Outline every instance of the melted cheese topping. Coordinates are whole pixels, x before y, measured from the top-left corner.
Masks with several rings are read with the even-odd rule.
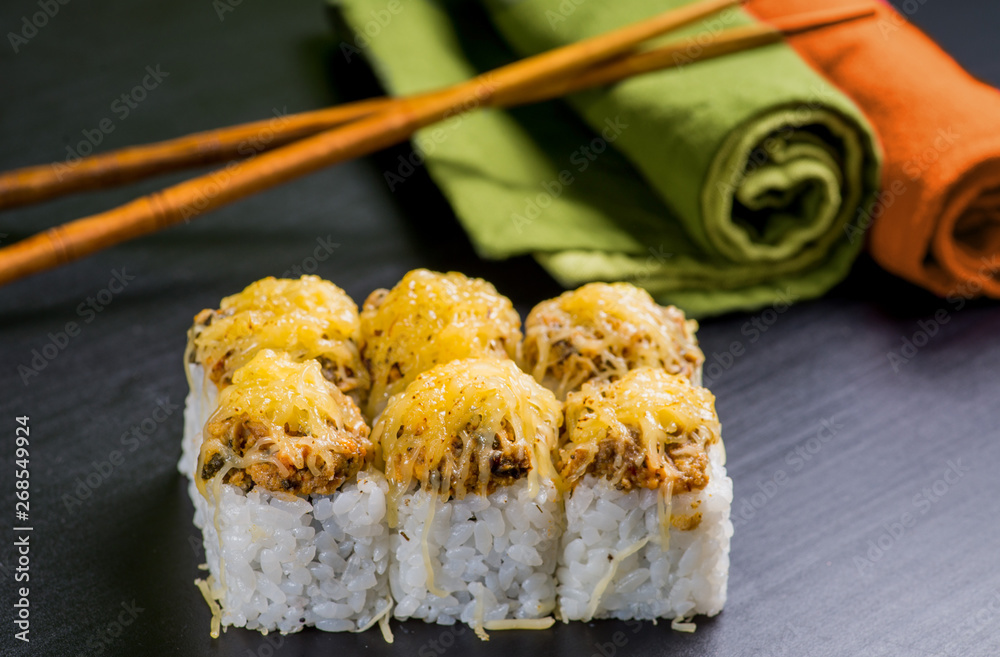
[[[639,368],[612,383],[586,383],[580,391],[569,394],[565,404],[565,429],[558,460],[561,475],[571,487],[587,473],[603,476],[622,488],[644,487],[654,489],[668,487],[674,494],[702,488],[708,483],[708,446],[721,440],[721,428],[714,407],[714,396],[704,388],[693,386],[684,378],[656,368]]]
[[[360,468],[371,451],[368,428],[357,406],[324,377],[317,361],[297,362],[284,353],[263,349],[232,375],[232,384],[221,391],[218,408],[207,423],[198,465],[198,482],[204,495],[206,479],[261,486],[270,489],[305,494],[314,493],[329,494]]]
[[[555,477],[551,459],[562,418],[560,405],[551,392],[541,386],[509,360],[489,359],[464,359],[441,365],[421,374],[400,394],[392,398],[374,427],[372,437],[379,444],[385,463],[385,471],[396,500],[416,483],[443,496],[463,497],[467,492],[488,492],[492,483],[510,483],[526,474],[537,491],[538,477]]]
[[[421,373],[439,364],[462,358],[483,357],[516,358],[521,342],[520,319],[510,300],[499,294],[493,285],[481,279],[472,279],[455,272],[444,274],[419,269],[410,272],[391,290],[375,290],[366,301],[361,315],[362,355],[371,375],[371,391],[366,411],[372,419],[382,410],[390,397],[402,391]]]
[[[361,361],[358,346],[360,326],[357,306],[342,289],[316,276],[303,276],[298,280],[268,277],[252,284],[239,293],[223,299],[218,310],[206,310],[199,313],[189,334],[188,358],[203,365],[209,378],[221,388],[229,384],[235,371],[247,363],[262,349],[273,349],[287,352],[295,361],[316,360],[322,365],[324,375],[344,392],[353,393],[357,401],[361,401],[368,387],[368,374]]]
[[[658,367],[690,379],[696,378],[704,358],[695,338],[697,322],[686,319],[682,311],[672,306],[660,307],[646,291],[628,283],[592,283],[538,304],[526,319],[522,365],[539,381],[554,391],[560,399],[590,380],[616,380],[637,367]]]

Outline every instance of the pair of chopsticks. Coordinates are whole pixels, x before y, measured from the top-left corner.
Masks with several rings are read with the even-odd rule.
[[[71,166],[61,162],[0,173],[0,209],[47,200],[67,193],[127,183],[164,172],[240,158],[248,140],[256,140],[265,129],[276,133],[265,150],[218,170],[136,199],[119,207],[46,230],[0,250],[0,285],[64,264],[119,243],[192,218],[242,198],[328,166],[350,160],[405,141],[420,129],[461,112],[484,107],[509,107],[556,98],[582,90],[606,85],[634,76],[779,42],[789,35],[874,15],[871,5],[797,14],[769,24],[757,23],[725,30],[703,44],[685,40],[642,51],[640,44],[739,4],[741,0],[701,0],[638,23],[509,64],[451,87],[401,98],[377,98],[284,117],[277,127],[272,119],[189,135],[166,141],[114,151],[82,159]]]

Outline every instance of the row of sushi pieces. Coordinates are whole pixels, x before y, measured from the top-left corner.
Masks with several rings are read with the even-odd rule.
[[[186,403],[181,472],[189,477],[196,524],[203,532],[208,575],[197,583],[213,611],[212,634],[227,626],[288,633],[310,626],[329,631],[363,631],[378,624],[390,641],[389,616],[447,624],[466,622],[484,639],[488,630],[548,628],[555,620],[672,618],[675,629],[692,629],[691,616],[719,613],[726,599],[732,492],[712,394],[698,385],[703,357],[694,335],[697,325],[676,308],[660,306],[643,290],[627,284],[590,284],[534,307],[523,326],[511,302],[484,280],[415,269],[390,290],[372,292],[360,312],[344,291],[319,277],[261,280],[194,317],[185,358],[191,390]]]

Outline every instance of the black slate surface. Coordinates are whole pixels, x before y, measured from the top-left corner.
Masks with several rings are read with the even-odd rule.
[[[209,611],[192,583],[201,555],[183,480],[175,470],[186,385],[181,366],[184,333],[194,313],[259,277],[315,267],[360,300],[373,288],[390,285],[412,266],[459,270],[491,279],[523,312],[558,288],[532,261],[486,262],[477,259],[440,196],[421,171],[390,194],[381,171],[402,150],[322,172],[183,225],[0,290],[0,523],[1,651],[4,655],[149,655],[462,654],[647,655],[995,655],[1000,653],[1000,416],[998,393],[1000,308],[994,303],[955,304],[931,298],[861,260],[848,282],[822,301],[705,321],[701,333],[710,385],[716,394],[737,495],[728,607],[692,635],[673,633],[666,624],[578,623],[538,633],[495,633],[487,645],[460,628],[394,623],[397,643],[388,648],[377,634],[333,635],[310,630],[288,638],[232,629],[218,640],[208,638]],[[338,100],[328,73],[338,57],[317,1],[47,2],[53,16],[15,52],[8,32],[19,33],[45,0],[9,0],[0,7],[0,169],[64,158],[107,119],[100,149],[149,141],[280,112],[312,109]],[[1000,12],[995,2],[898,2],[976,74],[1000,84],[995,34]],[[30,645],[15,640],[14,459],[16,416],[30,416]],[[0,215],[3,244],[50,225],[117,204],[184,174],[123,189],[82,195]],[[131,91],[149,72],[160,71],[143,93]],[[908,357],[894,368],[889,352]],[[902,353],[905,339],[923,345]]]

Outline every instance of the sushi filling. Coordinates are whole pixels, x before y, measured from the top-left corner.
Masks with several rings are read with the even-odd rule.
[[[536,486],[538,476],[552,478],[554,474],[551,457],[561,419],[560,406],[552,394],[518,369],[514,362],[494,359],[464,359],[441,365],[420,375],[403,392],[392,399],[376,423],[372,436],[380,445],[387,477],[395,489],[395,497],[415,488],[430,490],[447,499],[461,499],[468,493],[487,494],[527,476]]]
[[[220,392],[219,407],[206,425],[197,471],[203,488],[206,481],[221,477],[221,482],[237,486],[247,492],[255,486],[301,495],[333,493],[340,485],[360,470],[371,451],[368,428],[355,404],[324,377],[317,362],[295,363],[287,355],[264,349],[234,375],[232,384]]]
[[[421,373],[437,365],[458,359],[488,357],[515,359],[521,342],[520,319],[510,300],[499,294],[493,285],[481,279],[470,278],[455,272],[443,274],[419,269],[410,272],[391,290],[377,289],[366,300],[360,316],[363,362],[371,374],[372,388],[366,411],[370,418],[377,417],[392,396],[402,391]]]
[[[706,389],[693,386],[683,378],[654,368],[640,368],[630,372],[614,383],[588,383],[579,391],[569,395],[565,405],[566,422],[561,439],[558,463],[560,474],[571,488],[587,473],[604,478],[623,491],[635,488],[660,489],[668,486],[675,494],[704,488],[708,482],[709,448],[720,441],[720,426],[714,410],[714,397]]]
[[[560,399],[589,381],[615,381],[634,368],[655,367],[699,383],[704,356],[695,337],[697,322],[686,319],[682,311],[672,306],[660,307],[645,290],[625,283],[593,283],[536,305],[526,320],[522,364],[539,382],[553,390]]]
[[[318,360],[324,377],[359,403],[365,399],[369,383],[367,371],[361,362],[358,344],[360,327],[356,305],[342,289],[315,276],[304,276],[299,279],[266,278],[252,284],[240,293],[223,299],[218,310],[205,309],[196,316],[189,334],[186,362],[201,364],[204,368],[207,380],[221,389],[231,384],[234,372],[252,359],[260,349],[270,348],[286,352],[296,361]]]

